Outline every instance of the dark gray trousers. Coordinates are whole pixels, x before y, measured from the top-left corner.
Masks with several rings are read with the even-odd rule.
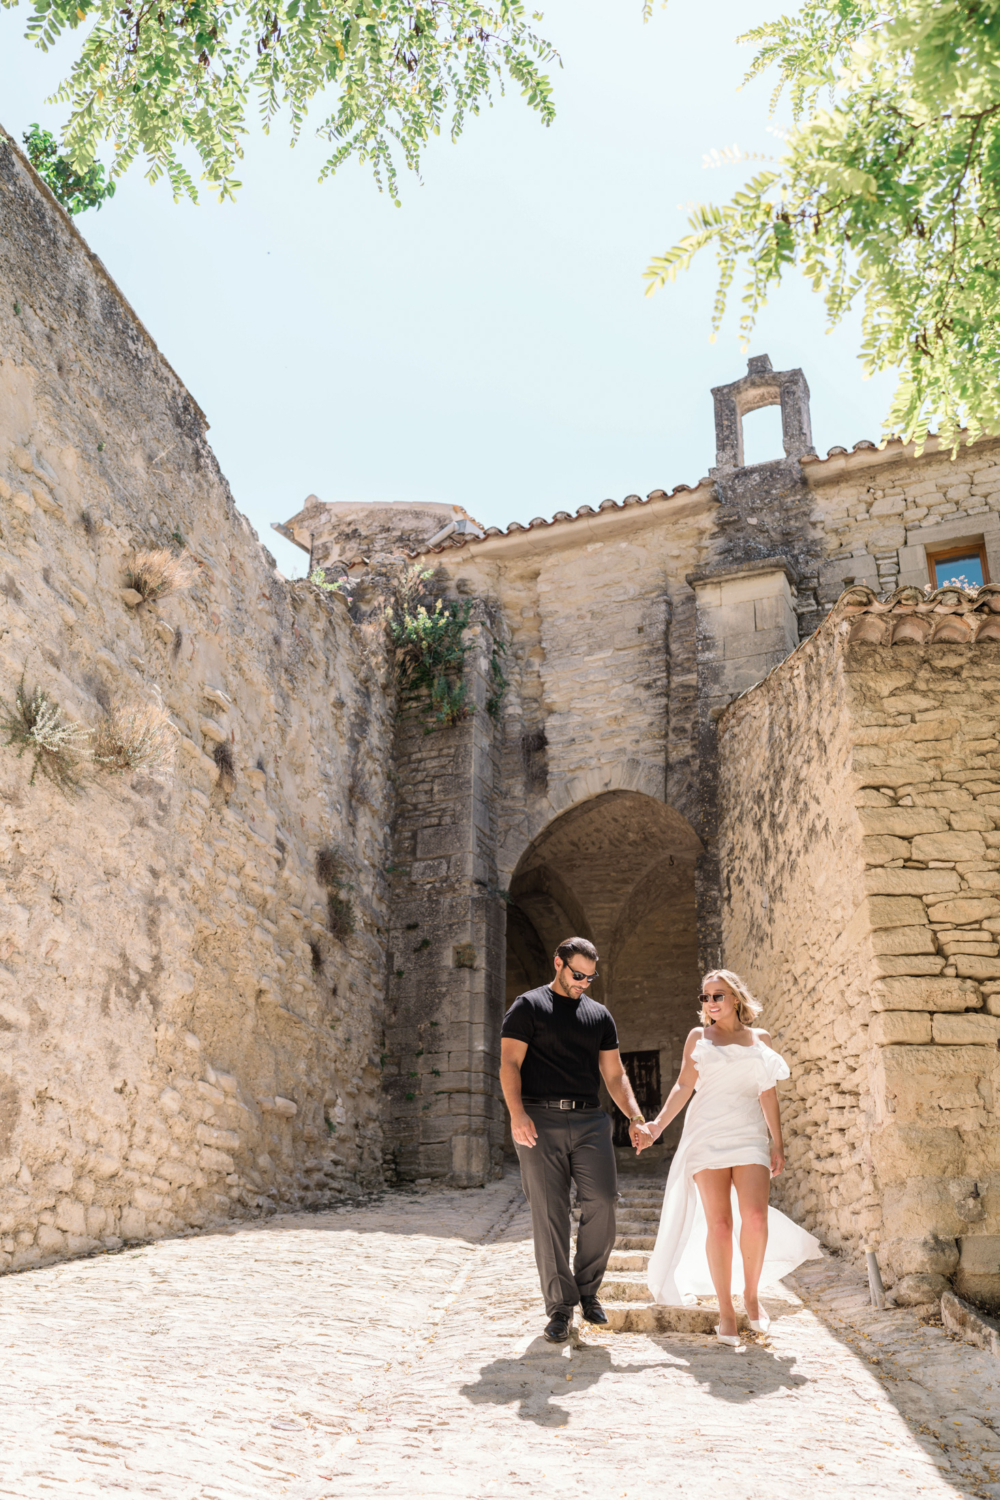
[[[548,1317],[560,1311],[568,1316],[582,1297],[598,1293],[616,1235],[615,1210],[617,1175],[610,1116],[602,1110],[561,1111],[526,1105],[526,1111],[538,1129],[538,1139],[532,1148],[516,1145],[521,1171],[522,1185],[531,1210],[535,1256]],[[573,1271],[569,1263],[570,1235],[570,1183],[575,1181],[581,1213]]]

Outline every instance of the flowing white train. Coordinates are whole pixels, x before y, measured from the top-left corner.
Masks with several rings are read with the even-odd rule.
[[[757,1037],[751,1046],[718,1046],[704,1037],[695,1044],[693,1058],[698,1071],[698,1083],[688,1108],[681,1140],[669,1171],[657,1237],[646,1276],[654,1300],[661,1305],[687,1305],[714,1291],[706,1254],[707,1223],[693,1175],[704,1169],[758,1164],[770,1166],[768,1135],[759,1100],[759,1095],[790,1075],[784,1059]],[[761,1282],[769,1285],[789,1273],[803,1262],[823,1255],[819,1241],[779,1211],[768,1208],[768,1241]],[[740,1220],[735,1190],[732,1195],[734,1247],[732,1291],[743,1291],[742,1260],[739,1251]]]

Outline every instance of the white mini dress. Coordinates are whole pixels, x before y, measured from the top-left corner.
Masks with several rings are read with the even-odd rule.
[[[717,1045],[703,1036],[695,1045],[692,1056],[699,1078],[689,1103],[681,1138],[670,1168],[657,1237],[646,1277],[655,1302],[662,1305],[685,1305],[714,1292],[705,1249],[707,1224],[693,1175],[704,1169],[752,1165],[770,1166],[770,1141],[759,1095],[790,1075],[788,1065],[777,1052],[756,1037],[751,1046]],[[761,1284],[773,1283],[806,1260],[822,1256],[820,1242],[773,1207],[768,1209],[768,1241]],[[739,1252],[740,1221],[735,1189],[732,1194],[734,1247],[732,1291],[743,1291],[742,1261]]]

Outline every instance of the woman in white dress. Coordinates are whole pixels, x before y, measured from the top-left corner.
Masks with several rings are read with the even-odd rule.
[[[766,1331],[770,1321],[757,1296],[762,1271],[770,1282],[822,1253],[818,1240],[768,1205],[770,1177],[781,1173],[785,1161],[776,1083],[791,1076],[786,1062],[771,1046],[770,1034],[751,1025],[762,1009],[738,975],[725,969],[707,973],[702,984],[702,1025],[688,1033],[680,1074],[661,1110],[648,1127],[655,1141],[691,1098],[680,1142],[670,1168],[657,1238],[648,1269],[648,1283],[657,1304],[682,1304],[714,1289],[721,1314],[717,1334],[722,1343],[739,1345],[732,1292],[742,1290],[746,1312],[754,1331]],[[733,1285],[734,1242],[738,1247],[743,1270]]]

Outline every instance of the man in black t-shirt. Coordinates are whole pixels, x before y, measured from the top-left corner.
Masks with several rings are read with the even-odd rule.
[[[615,1024],[609,1010],[584,993],[597,976],[597,951],[588,940],[576,937],[561,942],[554,958],[555,975],[551,983],[517,997],[502,1025],[500,1076],[521,1168],[522,1184],[531,1209],[535,1255],[548,1317],[545,1338],[558,1344],[567,1340],[574,1307],[580,1301],[584,1318],[595,1325],[608,1323],[597,1295],[615,1239],[616,1166],[610,1117],[599,1105],[600,1078],[629,1120],[633,1147],[652,1143],[621,1060]],[[575,1182],[581,1215],[573,1268],[570,1264],[570,1181]]]

